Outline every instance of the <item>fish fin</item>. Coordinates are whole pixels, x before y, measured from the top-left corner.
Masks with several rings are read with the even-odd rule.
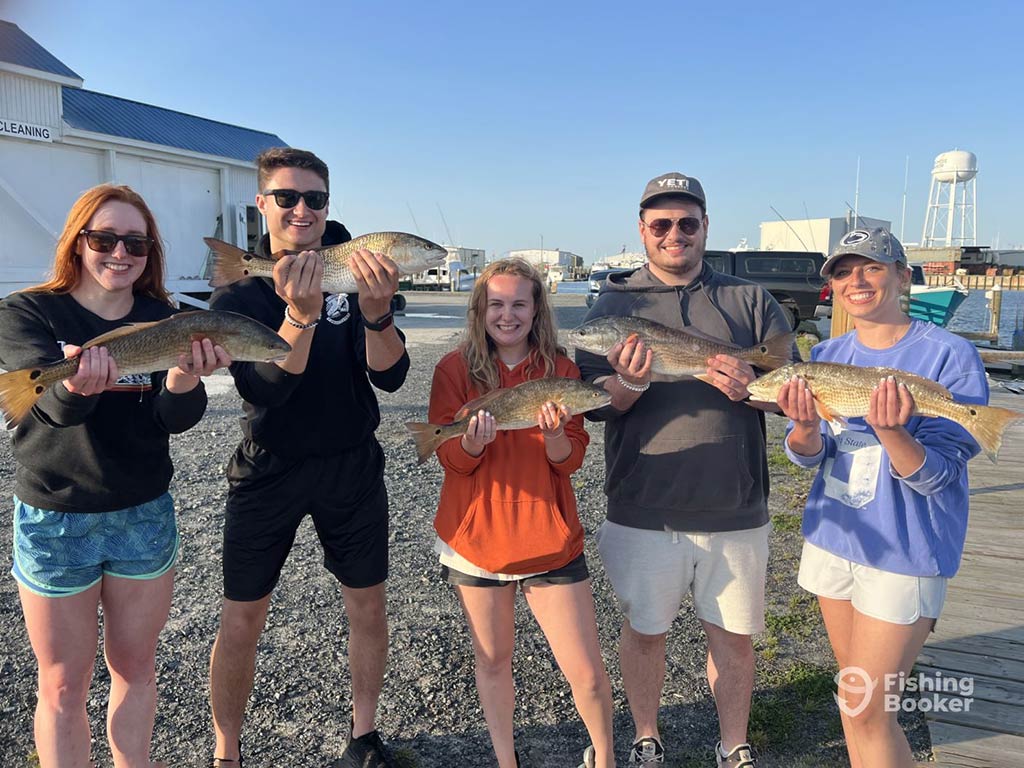
[[[154,326],[164,321],[151,321],[153,322],[133,323],[120,327],[89,340],[81,346],[83,349],[101,346],[119,338],[130,335],[140,330]]]
[[[967,407],[975,411],[969,425],[963,424],[978,442],[982,449],[990,460],[995,463],[1000,449],[1004,432],[1009,425],[1018,421],[1024,421],[1024,413],[994,406],[968,405]]]
[[[504,389],[495,389],[479,397],[464,404],[455,414],[453,418],[453,422],[458,422],[470,415],[474,412],[482,409],[486,411],[486,407],[504,393]]]
[[[792,358],[795,334],[791,332],[785,332],[772,337],[761,343],[743,350],[738,356],[753,366],[766,370],[773,370],[793,362]]]
[[[212,276],[208,284],[215,288],[229,285],[250,276],[246,264],[253,259],[254,255],[234,245],[215,238],[204,238],[204,242],[209,246],[212,252],[211,267]]]
[[[822,401],[815,397],[813,400],[816,411],[821,419],[827,421],[832,428],[832,431],[837,434],[847,427],[847,420],[843,417],[833,413]]]
[[[46,368],[65,364],[60,361],[49,366],[37,366],[0,374],[0,408],[9,427],[16,426],[31,409],[50,385],[39,382]]]
[[[418,465],[426,462],[442,443],[456,435],[446,434],[444,426],[423,422],[406,422],[405,426],[410,432],[415,442],[418,460]]]
[[[694,378],[698,379],[711,386],[715,386],[711,377],[707,374],[694,374]]]

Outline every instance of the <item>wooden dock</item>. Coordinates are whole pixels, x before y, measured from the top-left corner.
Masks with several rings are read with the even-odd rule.
[[[943,613],[932,636],[919,657],[917,670],[932,678],[961,678],[960,692],[965,692],[966,677],[974,680],[969,710],[958,712],[933,712],[927,715],[936,765],[960,768],[995,768],[1003,766],[1024,766],[1024,425],[1017,423],[1008,429],[998,465],[981,456],[970,463],[971,511],[964,556],[959,573],[951,580]],[[1024,399],[994,387],[990,404],[1024,411]]]

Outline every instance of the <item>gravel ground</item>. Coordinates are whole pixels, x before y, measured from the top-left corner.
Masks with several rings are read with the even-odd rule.
[[[388,456],[387,481],[391,502],[390,663],[377,722],[406,766],[490,766],[494,763],[473,680],[472,651],[465,623],[451,588],[439,581],[431,525],[442,474],[435,460],[418,467],[402,422],[424,419],[433,366],[455,341],[451,329],[409,332],[413,367],[401,392],[380,395],[383,422],[377,434]],[[240,401],[226,376],[213,378],[208,413],[197,427],[171,441],[177,477],[172,485],[183,543],[171,616],[161,639],[157,662],[160,690],[153,754],[173,766],[208,766],[213,736],[207,702],[208,656],[219,618],[221,533],[225,495],[224,466],[239,437]],[[346,668],[346,621],[337,586],[321,564],[321,552],[311,525],[304,523],[274,598],[259,653],[256,683],[243,738],[248,766],[327,766],[341,754],[347,734],[350,683]],[[772,513],[775,521],[769,579],[770,630],[758,638],[759,664],[751,737],[762,753],[762,768],[847,764],[832,696],[833,661],[816,607],[795,583],[801,541],[795,520],[805,479],[795,476],[783,462],[773,461]],[[519,600],[515,662],[517,745],[528,766],[576,766],[587,740],[566,685],[535,622]],[[670,634],[661,724],[672,766],[710,766],[718,729],[713,702],[704,676],[705,645],[691,606],[686,604]],[[12,577],[0,579],[0,670],[0,765],[31,766],[35,670]],[[592,442],[585,465],[574,477],[591,570],[600,636],[614,690],[618,755],[625,756],[632,733],[615,651],[621,620],[592,538],[603,517],[602,430],[591,425]],[[89,706],[97,765],[111,765],[104,732],[104,709],[109,679],[99,654]],[[14,466],[6,439],[0,447],[0,499],[11,497]],[[905,722],[920,760],[929,755],[927,731],[920,718]],[[559,324],[570,328],[583,315],[582,301],[560,297]],[[0,550],[10,553],[10,506],[5,504]],[[769,416],[773,438],[777,443],[783,421]]]

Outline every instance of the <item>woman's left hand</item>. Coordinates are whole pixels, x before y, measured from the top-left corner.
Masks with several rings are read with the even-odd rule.
[[[881,380],[872,392],[869,411],[864,420],[875,430],[892,430],[904,427],[909,421],[915,410],[915,403],[913,397],[907,387],[901,383],[897,383],[895,377],[890,376]]]
[[[207,337],[199,341],[193,341],[191,355],[185,354],[179,355],[178,366],[168,371],[167,388],[175,394],[183,394],[195,388],[202,377],[211,375],[215,370],[228,367],[232,362],[230,355],[220,346],[215,344]]]
[[[567,407],[558,405],[550,401],[543,405],[538,415],[538,426],[546,439],[560,437],[564,432],[564,424],[571,419],[571,413]]]

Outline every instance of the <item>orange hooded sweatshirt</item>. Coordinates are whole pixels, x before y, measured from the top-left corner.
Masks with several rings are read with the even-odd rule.
[[[457,553],[479,567],[494,573],[520,574],[541,573],[565,566],[583,552],[583,533],[569,476],[581,466],[589,439],[580,414],[564,426],[572,451],[566,460],[557,464],[548,460],[540,428],[501,431],[478,458],[467,454],[458,438],[447,440],[436,451],[445,472],[435,524],[438,535]],[[482,395],[470,382],[467,364],[459,349],[445,356],[435,368],[429,404],[429,422],[436,424],[452,424],[456,412],[466,403]],[[528,370],[531,357],[511,369],[499,364],[501,388],[509,388],[530,379],[542,378],[542,369]],[[557,356],[555,376],[580,378],[579,368],[566,357]]]

